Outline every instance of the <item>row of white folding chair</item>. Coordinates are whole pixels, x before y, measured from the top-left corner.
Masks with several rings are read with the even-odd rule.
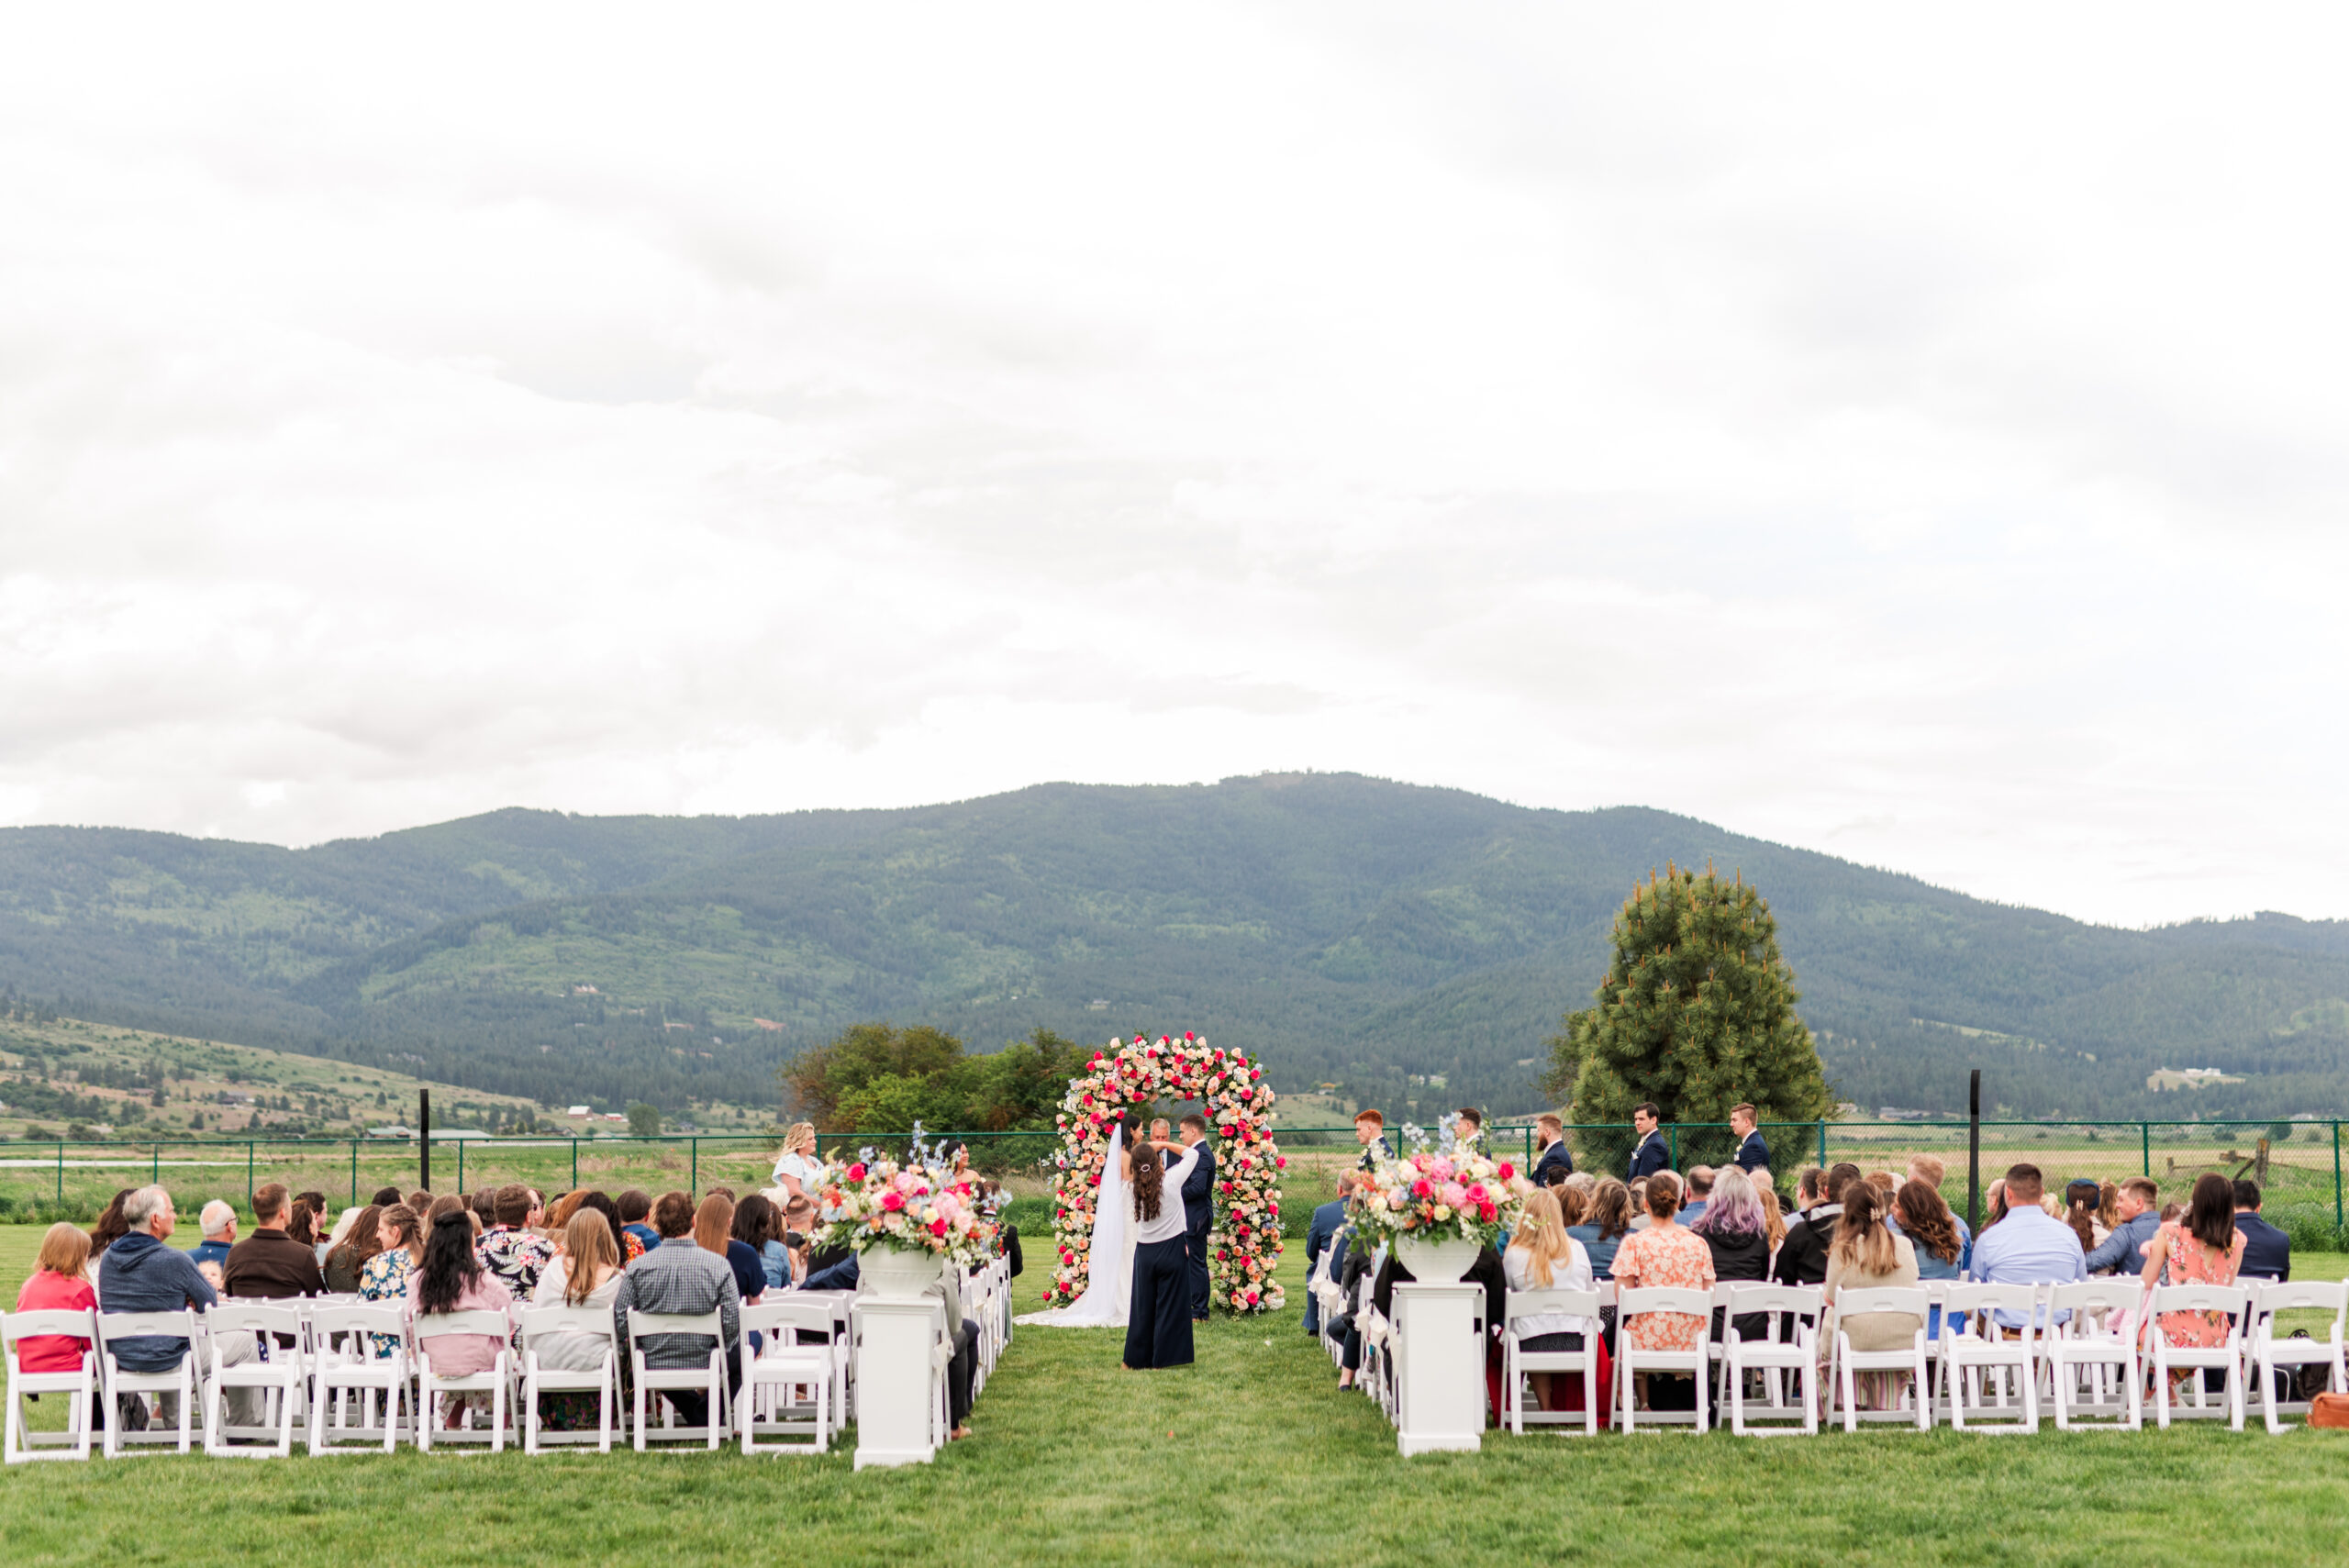
[[[0,1440],[0,1459],[10,1464],[40,1460],[87,1459],[95,1425],[94,1409],[101,1392],[95,1352],[83,1351],[71,1371],[24,1372],[21,1364],[23,1341],[35,1338],[69,1337],[95,1344],[95,1310],[86,1308],[27,1311],[0,1315],[0,1361],[4,1361],[7,1385],[4,1440]],[[24,1407],[27,1397],[42,1395],[64,1395],[68,1400],[68,1427],[62,1433],[32,1432]]]
[[[796,1293],[784,1292],[740,1311],[746,1354],[743,1383],[736,1403],[736,1426],[743,1453],[824,1453],[841,1421],[835,1395],[833,1306],[829,1301],[794,1299]],[[755,1354],[749,1353],[749,1337],[755,1331],[763,1342]],[[763,1448],[756,1441],[763,1436],[779,1440]],[[786,1440],[805,1436],[809,1440],[796,1444]],[[820,1336],[815,1342],[802,1342],[809,1335]]]

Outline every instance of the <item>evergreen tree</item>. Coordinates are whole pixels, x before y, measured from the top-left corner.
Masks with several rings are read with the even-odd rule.
[[[1709,865],[1702,875],[1672,867],[1636,888],[1619,914],[1612,934],[1614,956],[1590,1007],[1567,1015],[1562,1034],[1553,1038],[1545,1089],[1569,1102],[1586,1162],[1601,1170],[1621,1170],[1635,1136],[1628,1129],[1633,1106],[1654,1101],[1666,1123],[1726,1123],[1731,1106],[1751,1101],[1773,1149],[1773,1174],[1792,1173],[1807,1142],[1799,1129],[1772,1129],[1773,1121],[1807,1122],[1826,1117],[1834,1103],[1810,1034],[1795,1012],[1794,975],[1779,953],[1768,905],[1741,876],[1722,884]],[[1736,1140],[1724,1127],[1678,1134],[1678,1168],[1728,1161]]]

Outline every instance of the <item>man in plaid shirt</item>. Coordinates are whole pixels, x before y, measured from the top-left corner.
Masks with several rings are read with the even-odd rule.
[[[497,1223],[485,1231],[475,1246],[479,1265],[506,1287],[518,1306],[529,1303],[540,1276],[555,1251],[552,1242],[527,1229],[543,1221],[543,1211],[536,1194],[522,1184],[508,1184],[497,1189],[493,1201]]]

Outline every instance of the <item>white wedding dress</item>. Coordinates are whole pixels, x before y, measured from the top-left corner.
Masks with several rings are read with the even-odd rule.
[[[1122,1129],[1114,1129],[1106,1152],[1089,1251],[1091,1268],[1086,1290],[1070,1306],[1016,1317],[1015,1324],[1059,1327],[1125,1327],[1128,1323],[1136,1236],[1130,1184],[1122,1174]]]

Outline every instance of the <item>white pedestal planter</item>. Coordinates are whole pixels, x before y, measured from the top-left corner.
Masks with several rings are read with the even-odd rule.
[[[858,1254],[860,1282],[870,1282],[873,1296],[882,1300],[905,1301],[920,1299],[929,1286],[940,1280],[944,1260],[935,1253],[909,1251],[891,1247],[875,1247]]]
[[[1406,1283],[1394,1285],[1398,1383],[1397,1432],[1399,1451],[1405,1456],[1433,1451],[1479,1450],[1486,1407],[1484,1344],[1477,1330],[1486,1292],[1481,1284],[1447,1282],[1439,1284]],[[1476,1249],[1469,1243],[1462,1269],[1474,1261]]]
[[[1447,1284],[1456,1282],[1475,1262],[1481,1249],[1477,1242],[1454,1237],[1432,1241],[1406,1233],[1396,1240],[1397,1261],[1421,1284]]]
[[[867,1296],[853,1306],[856,1332],[856,1445],[853,1468],[930,1462],[934,1455],[932,1358],[942,1321],[943,1306],[933,1297],[900,1300]],[[869,1270],[875,1252],[860,1261],[860,1276]]]

